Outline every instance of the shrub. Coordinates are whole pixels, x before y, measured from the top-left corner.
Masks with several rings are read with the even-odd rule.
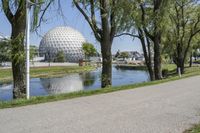
[[[56,56],[56,58],[55,62],[65,62],[65,55],[63,51],[59,51]]]
[[[167,77],[169,73],[169,70],[167,69],[163,69],[162,72],[163,77]]]

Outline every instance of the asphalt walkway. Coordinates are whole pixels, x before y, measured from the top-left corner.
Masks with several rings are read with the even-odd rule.
[[[181,133],[194,124],[200,122],[200,76],[196,76],[189,78],[157,85],[139,88],[131,90],[120,91],[112,93],[91,96],[55,102],[41,104],[22,107],[6,109],[0,109],[0,133]]]

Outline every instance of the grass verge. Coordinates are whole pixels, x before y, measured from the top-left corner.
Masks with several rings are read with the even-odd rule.
[[[94,69],[94,67],[90,66],[85,66],[81,67],[77,66],[56,66],[54,67],[35,67],[30,69],[31,73],[31,77],[33,78],[44,77],[42,78],[49,77],[60,77],[65,75],[69,73],[77,73],[82,72],[89,71]],[[0,83],[2,83],[11,82],[12,80],[12,70],[10,69],[0,69]]]
[[[191,128],[183,132],[186,133],[200,133],[200,124],[196,125],[195,125]]]
[[[51,102],[61,100],[72,99],[72,98],[88,96],[94,95],[108,93],[123,90],[133,89],[136,88],[141,87],[158,84],[167,82],[181,79],[197,75],[200,75],[200,67],[193,67],[191,68],[186,68],[186,72],[185,73],[181,78],[176,75],[170,76],[168,78],[161,80],[149,82],[146,82],[137,84],[127,85],[115,87],[110,87],[102,89],[93,90],[89,91],[82,91],[70,93],[68,93],[56,95],[43,96],[31,97],[30,100],[23,99],[19,99],[10,101],[1,101],[0,104],[0,109],[7,108],[23,106],[28,105],[36,104],[40,103]]]

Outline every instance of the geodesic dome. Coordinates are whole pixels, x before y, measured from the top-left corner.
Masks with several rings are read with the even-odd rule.
[[[40,43],[39,50],[40,56],[45,56],[45,60],[49,60],[50,59],[51,61],[55,60],[56,56],[59,51],[63,51],[64,52],[66,61],[71,62],[78,62],[79,60],[84,58],[84,53],[82,49],[82,44],[87,41],[85,39],[80,32],[76,31],[76,30],[69,27],[56,27],[45,34]]]

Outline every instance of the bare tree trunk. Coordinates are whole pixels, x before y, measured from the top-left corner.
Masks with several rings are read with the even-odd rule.
[[[184,74],[184,67],[185,69],[184,63],[178,63],[177,66],[177,74],[179,71],[178,72],[179,67],[180,69],[181,74]]]
[[[103,61],[102,76],[101,87],[104,88],[112,85],[112,59],[111,48],[114,36],[116,30],[116,26],[114,22],[114,16],[116,15],[112,14],[115,12],[111,12],[111,14],[109,17],[109,1],[105,0],[100,0],[101,10],[100,9],[101,18],[102,28],[100,44],[101,42],[101,50]],[[109,18],[110,16],[110,20]]]
[[[184,57],[182,47],[183,44],[178,43],[176,48],[176,52],[174,56],[174,61],[177,67],[177,75],[178,73],[178,69],[179,67],[182,75],[184,72],[184,66],[185,68],[184,63],[185,61],[183,55]]]
[[[101,45],[102,61],[102,74],[101,87],[104,88],[108,86],[112,85],[112,61],[111,46],[111,42],[108,40],[106,40],[102,42]]]
[[[146,47],[144,36],[145,36],[143,31],[141,31],[143,30],[139,28],[139,38],[142,45],[143,52],[145,60],[146,66],[148,70],[150,78],[151,81],[155,80],[154,71],[153,70],[151,58],[150,43],[147,37],[147,45]],[[148,48],[148,53],[147,51]]]
[[[182,75],[184,72],[184,66],[185,68],[184,63],[184,59],[182,57],[178,57],[180,58],[177,58],[175,63],[177,67],[177,72],[178,74],[178,69],[179,67]]]
[[[25,78],[25,68],[24,51],[24,41],[25,27],[25,23],[21,22],[22,23],[15,23],[15,25],[12,25],[12,32],[11,36],[12,42],[12,64],[13,80],[14,84],[13,85],[13,98],[24,98],[26,93]]]
[[[189,67],[192,67],[193,60],[192,57],[192,53],[191,51],[190,60]]]
[[[112,0],[113,1],[107,0],[99,0],[98,2],[93,0],[88,1],[88,3],[90,6],[90,14],[86,8],[82,8],[79,4],[80,3],[82,3],[84,7],[86,5],[81,2],[82,1],[73,0],[74,3],[77,8],[82,14],[90,26],[92,30],[94,33],[95,38],[100,42],[101,46],[101,51],[103,60],[102,62],[103,66],[102,71],[102,79],[101,84],[102,88],[112,85],[112,58],[111,49],[112,43],[116,33],[117,27],[115,10],[115,6],[117,2],[118,1]],[[100,7],[96,9],[95,5],[98,3]],[[100,24],[96,21],[100,19],[101,19],[101,23]],[[100,15],[98,19],[96,19],[96,14]],[[97,11],[98,9],[99,11],[99,12]],[[100,13],[100,14],[97,13],[101,12]]]
[[[148,37],[146,37],[147,44],[148,52],[148,56],[149,60],[148,58],[149,62],[149,65],[148,66],[149,72],[151,76],[152,77],[150,77],[152,81],[155,80],[155,74],[153,69],[152,58],[152,54],[151,49],[150,42]]]
[[[155,79],[158,80],[162,79],[161,63],[161,49],[160,44],[161,36],[160,35],[156,35],[154,39],[154,65]]]

